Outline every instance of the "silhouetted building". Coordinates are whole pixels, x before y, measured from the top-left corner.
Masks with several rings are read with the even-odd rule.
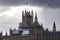
[[[23,11],[22,12],[22,23],[19,23],[19,25],[18,30],[14,29],[15,30],[10,29],[10,35],[8,37],[7,32],[5,36],[4,35],[3,37],[1,32],[0,39],[1,40],[60,40],[60,32],[56,31],[56,25],[54,21],[53,26],[53,31],[49,31],[48,29],[44,30],[43,25],[44,24],[39,24],[38,20],[37,13],[35,13],[35,20],[33,22],[33,9],[30,13],[30,11],[25,11],[27,10]]]

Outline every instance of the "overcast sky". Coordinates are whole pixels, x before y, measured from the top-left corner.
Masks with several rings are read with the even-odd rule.
[[[56,22],[56,28],[57,28],[57,30],[60,30],[60,0],[0,0],[0,31],[3,31],[4,34],[6,31],[9,31],[9,28],[15,29],[14,28],[18,28],[19,22],[21,22],[21,13],[23,9],[26,9],[24,8],[26,4],[25,3],[28,2],[29,6],[31,6],[32,8],[30,8],[31,9],[33,8],[34,11],[36,11],[38,15],[38,21],[39,21],[39,23],[43,23],[44,29],[48,28],[49,30],[52,30],[53,23],[54,21]],[[22,6],[23,6],[23,7]],[[22,8],[21,7],[22,7]]]

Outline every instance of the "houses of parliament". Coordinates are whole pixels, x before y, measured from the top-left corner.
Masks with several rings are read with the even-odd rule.
[[[33,17],[34,13],[33,10],[32,11],[27,11],[25,10],[25,11],[22,11],[22,22],[21,23],[19,23],[18,29],[16,30],[15,28],[14,30],[10,29],[10,35],[7,35],[7,32],[5,36],[2,36],[2,32],[0,33],[0,40],[60,40],[60,32],[56,31],[56,25],[55,22],[53,23],[53,31],[50,31],[48,29],[44,30],[44,28],[43,28],[43,24],[39,24],[38,20],[37,13],[35,13],[35,18]],[[27,32],[25,32],[25,34],[24,34],[25,29]],[[33,20],[34,19],[34,21]],[[28,32],[28,33],[27,33]]]

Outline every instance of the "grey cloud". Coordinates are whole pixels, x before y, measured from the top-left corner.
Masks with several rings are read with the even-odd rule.
[[[0,9],[0,13],[3,12],[8,11],[6,10],[10,10],[10,8],[9,7],[1,7]]]
[[[60,0],[32,0],[32,4],[40,6],[45,6],[48,7],[46,6],[54,8],[59,8],[60,6]]]
[[[13,28],[18,28],[18,27],[20,20],[20,19],[14,17],[10,17],[6,15],[2,15],[4,16],[0,16],[0,31],[3,31],[4,35],[7,30],[8,33],[10,28],[15,29]]]
[[[60,32],[60,9],[54,9],[50,8],[46,8],[42,10],[44,11],[42,13],[38,13],[39,22],[42,23],[40,22],[42,19],[42,22],[44,26],[45,30],[47,27],[50,31],[51,29],[52,31],[53,25],[54,20],[56,22],[56,26],[57,30],[59,30]]]
[[[54,8],[59,8],[60,6],[60,0],[27,0],[29,4],[29,5],[40,6],[46,6]],[[14,6],[21,5],[25,5],[26,0],[0,0],[0,5],[5,6]]]
[[[3,6],[14,6],[24,4],[25,0],[0,0],[0,5]]]

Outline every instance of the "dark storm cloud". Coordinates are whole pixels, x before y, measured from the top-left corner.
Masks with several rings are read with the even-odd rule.
[[[59,8],[60,6],[60,0],[27,0],[30,5],[39,6],[46,6],[53,7],[56,8],[54,7]],[[6,6],[14,6],[21,5],[25,5],[26,0],[0,0],[0,5],[4,6],[8,5]]]
[[[58,8],[60,7],[60,0],[27,0],[28,1],[30,5],[39,6],[46,6]],[[14,6],[21,5],[25,5],[26,0],[4,0],[0,0],[0,5],[5,6],[3,5]]]
[[[24,4],[25,0],[0,0],[0,5],[3,6],[13,6],[20,5]]]
[[[32,4],[40,6],[48,6],[54,8],[59,8],[60,6],[60,0],[32,0]]]

